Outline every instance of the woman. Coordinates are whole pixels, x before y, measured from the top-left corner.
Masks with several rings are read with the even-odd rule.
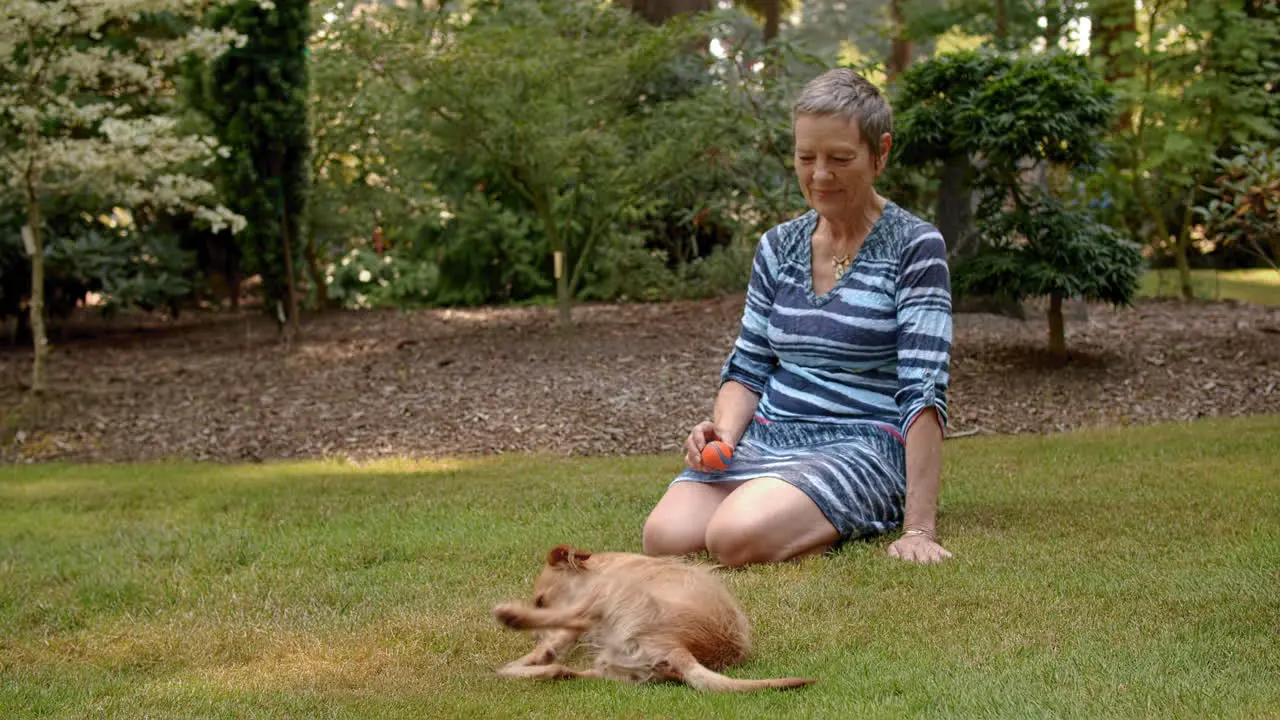
[[[780,561],[828,549],[844,540],[905,528],[887,554],[910,561],[937,562],[951,555],[934,539],[952,333],[950,283],[943,239],[936,229],[878,194],[873,186],[891,151],[892,110],[875,87],[851,70],[837,68],[806,85],[793,108],[796,173],[810,212],[767,231],[757,248],[740,334],[724,366],[712,420],[695,425],[686,442],[688,468],[673,481],[644,524],[644,551],[649,554],[680,555],[706,550],[727,566]],[[728,470],[716,472],[700,463],[701,449],[717,438],[735,449]]]

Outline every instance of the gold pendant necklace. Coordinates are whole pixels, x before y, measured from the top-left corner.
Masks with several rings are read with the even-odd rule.
[[[849,254],[832,258],[832,263],[834,272],[837,279],[841,278],[847,271],[851,263],[851,258]]]

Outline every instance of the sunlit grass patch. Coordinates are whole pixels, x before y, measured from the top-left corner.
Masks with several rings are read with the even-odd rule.
[[[1273,416],[1032,437],[963,438],[949,443],[940,529],[955,559],[938,567],[907,566],[884,557],[886,539],[850,543],[835,553],[795,563],[723,572],[753,621],[756,654],[729,674],[741,677],[808,675],[820,683],[796,692],[710,697],[679,686],[631,687],[602,682],[530,683],[497,680],[492,670],[529,649],[528,637],[499,627],[487,612],[497,601],[526,596],[547,547],[566,541],[594,550],[638,550],[643,517],[679,467],[679,459],[513,457],[472,461],[231,465],[33,466],[0,468],[0,717],[900,717],[904,716],[1260,717],[1280,706],[1276,559],[1280,552],[1280,417]]]
[[[1267,268],[1217,271],[1197,269],[1192,271],[1192,285],[1195,298],[1214,300],[1234,300],[1266,305],[1280,305],[1280,272]],[[1172,269],[1149,271],[1143,276],[1139,295],[1145,297],[1176,297],[1181,295],[1178,273]]]

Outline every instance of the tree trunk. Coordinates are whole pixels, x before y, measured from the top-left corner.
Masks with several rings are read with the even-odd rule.
[[[1055,360],[1065,360],[1067,356],[1065,337],[1065,325],[1063,311],[1063,296],[1059,293],[1053,293],[1050,297],[1050,305],[1048,311],[1049,337],[1049,353]]]
[[[567,261],[567,244],[560,234],[552,212],[555,202],[554,197],[533,195],[535,210],[541,217],[549,246],[552,251],[554,265],[553,270],[557,301],[560,330],[568,330],[572,324],[572,300],[569,283]]]
[[[1174,246],[1174,257],[1179,279],[1180,292],[1183,300],[1193,300],[1194,294],[1191,279],[1191,274],[1189,262],[1189,256],[1190,235],[1185,228],[1180,231]]]
[[[318,256],[313,238],[307,238],[304,244],[304,251],[308,273],[315,287],[316,308],[323,311],[329,307],[329,299],[327,293],[327,285],[324,274],[321,270]]]
[[[1188,301],[1194,299],[1194,289],[1192,285],[1190,270],[1186,249],[1180,244],[1175,248],[1175,260],[1176,268],[1178,273],[1180,294],[1183,299]]]
[[[912,57],[913,41],[906,37],[906,25],[902,10],[902,4],[907,0],[892,0],[890,4],[890,10],[893,26],[893,36],[889,61],[887,65],[888,82],[892,83],[897,77],[909,67]]]
[[[242,278],[241,265],[241,250],[236,238],[232,237],[226,247],[226,254],[223,266],[225,272],[226,290],[230,311],[234,313],[239,311],[240,307]]]
[[[1051,52],[1058,48],[1058,44],[1062,36],[1064,11],[1059,2],[1051,0],[1045,3],[1043,10],[1046,25],[1043,35],[1046,45],[1046,51]]]
[[[765,24],[763,30],[763,39],[765,43],[769,43],[775,40],[779,34],[781,14],[781,0],[765,0],[764,4]]]
[[[936,209],[939,230],[944,238],[949,256],[954,258],[968,254],[973,249],[970,242],[973,234],[971,198],[966,182],[971,166],[967,156],[962,154],[947,159],[943,167]]]
[[[1006,0],[995,0],[995,18],[996,24],[995,33],[997,41],[997,45],[1004,50],[1008,36],[1008,22],[1007,15]]]
[[[281,198],[281,222],[282,242],[286,275],[287,303],[287,308],[289,327],[289,339],[291,343],[300,339],[300,327],[297,297],[297,290],[293,259],[289,217],[287,200],[282,193]]]
[[[568,274],[563,252],[558,250],[553,252],[558,311],[558,317],[560,328],[565,331],[572,326],[572,301],[569,290]]]
[[[666,21],[681,14],[703,12],[711,10],[712,5],[711,0],[623,0],[620,4],[634,12],[651,24],[660,25]]]
[[[1132,36],[1137,32],[1137,18],[1136,5],[1133,0],[1096,0],[1092,3],[1091,24],[1091,55],[1103,59],[1104,79],[1111,85],[1120,79],[1132,76],[1136,69],[1133,54]],[[1118,114],[1115,130],[1129,129],[1132,122],[1132,113],[1127,109]],[[1130,41],[1125,43],[1126,35]]]
[[[47,328],[45,322],[45,271],[41,225],[41,218],[38,203],[33,199],[29,199],[27,224],[23,229],[23,239],[31,261],[31,295],[29,303],[29,311],[33,350],[32,382],[30,390],[33,395],[39,396],[46,391],[46,361],[48,350]]]
[[[28,164],[25,180],[27,223],[22,232],[22,240],[31,262],[31,295],[29,303],[29,312],[32,335],[33,357],[31,394],[35,396],[43,394],[46,389],[46,359],[48,351],[48,340],[45,319],[45,272],[41,226],[42,220],[34,176],[35,169]]]

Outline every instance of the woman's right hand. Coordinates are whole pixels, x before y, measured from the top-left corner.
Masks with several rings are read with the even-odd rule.
[[[733,443],[726,441],[711,421],[703,421],[695,426],[690,433],[686,441],[686,463],[692,469],[699,472],[710,472],[714,470],[704,465],[701,460],[701,453],[706,444],[715,440],[721,440],[732,447]]]

